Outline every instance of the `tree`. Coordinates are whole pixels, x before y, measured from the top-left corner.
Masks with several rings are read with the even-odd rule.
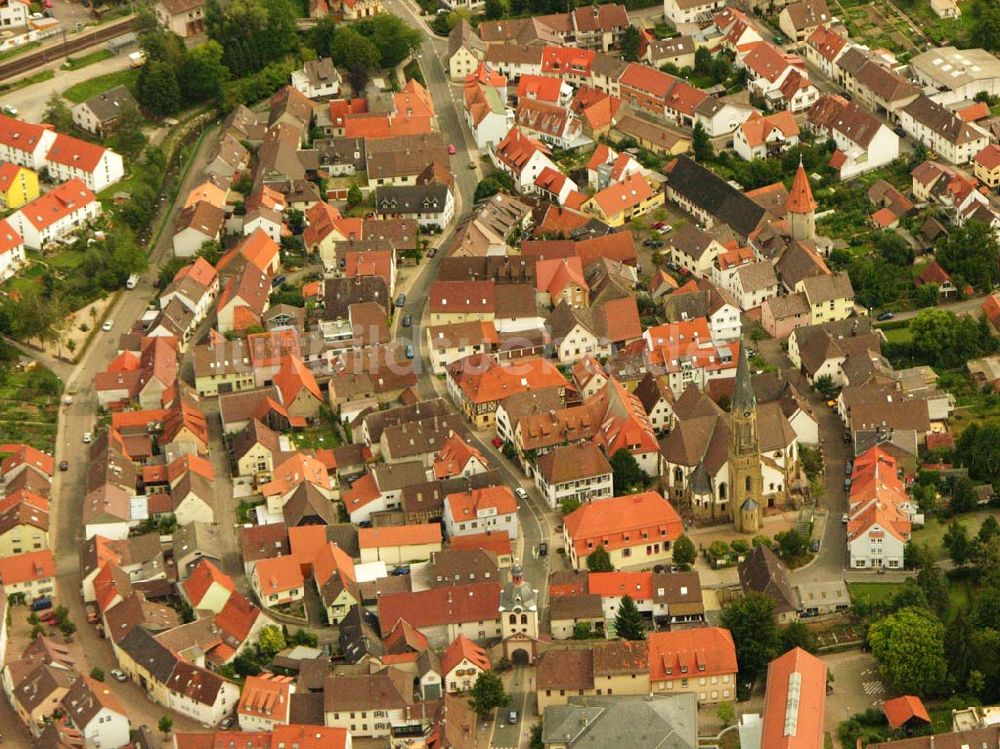
[[[622,597],[614,622],[615,631],[618,637],[631,641],[645,640],[646,635],[644,622],[634,600],[627,594]]]
[[[960,690],[968,682],[969,676],[975,664],[972,646],[972,639],[974,630],[964,611],[959,611],[952,623],[946,630],[944,638],[945,651],[948,655],[948,673],[953,687]]]
[[[782,558],[790,561],[798,560],[805,556],[808,550],[809,538],[803,533],[793,529],[775,534],[775,541],[777,542],[780,555]]]
[[[93,679],[102,683],[105,679],[105,675],[104,671],[100,668],[95,666],[91,669],[90,676]]]
[[[580,508],[582,504],[580,500],[573,497],[567,497],[560,501],[560,510],[563,515],[568,515]]]
[[[692,131],[692,146],[695,158],[699,162],[706,162],[712,159],[714,155],[714,148],[712,144],[711,139],[701,122],[696,122]]]
[[[938,301],[940,287],[935,284],[925,284],[916,289],[915,298],[916,304],[918,308],[923,308],[932,307],[936,305]]]
[[[494,20],[503,18],[506,13],[506,7],[502,0],[486,0],[484,11],[485,15],[488,20]]]
[[[237,674],[242,677],[259,675],[261,672],[261,666],[252,658],[248,654],[244,653],[237,656],[233,662],[234,669]]]
[[[289,0],[231,0],[223,6],[216,0],[209,0],[205,6],[206,30],[210,39],[217,41],[224,51],[224,62],[234,77],[243,77],[259,71],[298,48],[298,39],[295,21],[297,15]]]
[[[575,640],[586,640],[591,638],[592,631],[589,623],[585,622],[578,622],[574,625],[572,638]]]
[[[144,108],[155,115],[162,116],[173,114],[179,109],[181,96],[178,80],[174,69],[165,62],[158,60],[148,60],[143,66],[139,74],[137,86],[138,100]]]
[[[674,543],[672,558],[674,564],[685,566],[689,566],[695,563],[696,557],[696,548],[694,543],[686,534],[682,534]]]
[[[777,650],[779,642],[774,599],[760,593],[751,591],[746,596],[732,600],[722,609],[721,620],[722,626],[730,630],[734,641],[740,674],[751,679],[764,672]]]
[[[599,546],[587,556],[587,567],[589,571],[596,572],[610,572],[615,570],[611,561],[610,556],[603,546]]]
[[[815,653],[818,647],[818,643],[815,634],[802,622],[797,621],[789,624],[782,629],[780,635],[778,652],[781,654],[798,647],[811,653]]]
[[[169,734],[171,732],[173,723],[172,718],[168,715],[163,715],[159,720],[158,726],[161,733],[165,734]]]
[[[408,56],[419,48],[423,40],[423,35],[417,30],[410,27],[398,16],[387,14],[382,14],[369,18],[363,19],[352,25],[358,33],[370,40],[378,51],[381,68],[394,68],[404,61]]]
[[[944,625],[926,610],[909,607],[900,610],[872,624],[869,629],[868,640],[873,654],[880,663],[884,674],[892,690],[901,694],[915,694],[919,696],[941,693],[944,688],[947,669],[944,647]]]
[[[309,31],[306,36],[306,45],[315,51],[319,57],[327,57],[331,56],[333,48],[333,42],[337,29],[337,23],[334,17],[329,15],[321,17],[317,22]]]
[[[359,187],[356,182],[352,181],[348,189],[347,198],[347,204],[349,208],[355,207],[359,205],[363,202],[363,195]]]
[[[974,46],[995,52],[1000,51],[1000,8],[991,0],[975,0],[972,6],[972,13],[975,20],[971,26],[970,43]]]
[[[965,315],[959,316],[950,311],[938,308],[920,310],[910,322],[911,346],[912,356],[919,362],[942,368],[953,368],[964,366],[965,361],[991,352],[995,345],[990,337],[984,338],[980,322],[976,318]]]
[[[142,130],[143,124],[143,118],[137,106],[129,100],[122,104],[117,122],[110,138],[109,143],[114,150],[131,159],[136,159],[142,151],[146,144],[146,137]]]
[[[975,509],[978,503],[978,498],[976,493],[974,484],[971,479],[966,476],[962,476],[955,480],[952,490],[950,508],[953,513],[960,513],[969,512]]]
[[[621,53],[624,60],[630,62],[637,62],[640,57],[641,36],[638,28],[633,25],[629,25],[623,34],[621,44]]]
[[[286,647],[286,642],[283,631],[275,625],[267,625],[261,630],[258,641],[258,645],[261,653],[264,657],[270,659]]]
[[[717,708],[717,716],[724,726],[729,726],[735,718],[735,710],[731,702],[723,700],[725,701],[720,702]]]
[[[57,92],[53,92],[49,97],[43,117],[43,121],[52,125],[57,131],[64,132],[69,132],[73,127],[73,118],[71,110],[64,100]]]
[[[293,235],[301,235],[304,231],[306,225],[304,212],[298,209],[289,209],[284,212],[284,217],[289,229]]]
[[[939,616],[943,616],[947,612],[949,605],[948,591],[942,571],[934,563],[923,566],[919,569],[916,579],[917,584],[926,596],[928,602]]]
[[[902,275],[907,274],[907,284],[911,283],[906,270],[895,266],[887,267],[883,262],[869,255],[854,255],[849,264],[847,270],[859,303],[867,307],[880,308],[898,298],[902,284]]]
[[[962,465],[968,468],[970,477],[982,481],[996,482],[996,478],[1000,473],[1000,420],[992,420],[984,423],[971,423],[961,434],[956,443],[956,454]]]
[[[970,560],[973,549],[966,526],[953,519],[946,530],[942,540],[943,546],[948,550],[950,558],[957,566],[961,566]]]
[[[21,289],[18,298],[7,296],[0,300],[0,329],[16,339],[23,341],[36,340],[42,342],[54,341],[56,337],[56,324],[64,315],[63,305],[59,300],[45,299],[37,286],[32,285]]]
[[[823,397],[827,399],[833,398],[836,394],[838,388],[834,383],[831,376],[826,374],[816,377],[813,383],[813,388]]]
[[[181,83],[185,96],[192,101],[221,100],[222,86],[230,77],[230,72],[224,61],[225,51],[220,43],[214,40],[210,40],[194,48],[186,55],[182,69]],[[320,23],[328,18],[324,17]]]
[[[976,288],[989,289],[1000,280],[1000,252],[996,235],[989,225],[975,221],[970,221],[951,229],[950,233],[936,247],[936,257],[941,266],[954,275],[959,275]]]
[[[641,489],[648,482],[648,477],[639,465],[635,457],[626,449],[622,448],[615,452],[609,461],[613,471],[613,489],[616,496],[620,496]]]
[[[506,693],[501,677],[491,669],[480,673],[470,693],[472,707],[480,718],[488,718],[494,709],[508,705],[511,697]]]

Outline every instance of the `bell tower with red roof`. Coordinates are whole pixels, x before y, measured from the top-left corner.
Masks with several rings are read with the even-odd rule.
[[[814,199],[808,177],[801,160],[792,185],[787,203],[787,211],[792,239],[798,240],[814,240],[816,236],[815,221],[815,215],[817,204]]]

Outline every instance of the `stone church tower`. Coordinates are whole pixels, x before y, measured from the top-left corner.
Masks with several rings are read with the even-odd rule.
[[[816,238],[815,216],[817,204],[813,197],[808,177],[801,160],[792,185],[786,205],[791,237],[795,240],[801,240],[810,241]]]
[[[757,410],[745,344],[741,340],[731,410],[731,442],[729,452],[729,484],[732,499],[730,503],[732,519],[737,531],[745,533],[756,533],[760,530],[763,510],[763,482],[757,425]]]

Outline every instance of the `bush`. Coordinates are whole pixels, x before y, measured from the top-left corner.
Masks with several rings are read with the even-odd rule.
[[[103,670],[98,667],[94,667],[89,674],[91,678],[97,681],[103,682],[105,679],[105,674]]]

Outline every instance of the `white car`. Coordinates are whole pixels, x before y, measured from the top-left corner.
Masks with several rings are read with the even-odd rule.
[[[515,495],[519,500],[523,501],[528,499],[528,494],[526,490],[521,487],[517,487],[514,491]]]
[[[128,680],[128,675],[123,671],[119,669],[111,669],[110,674],[116,681],[120,682],[124,682]]]
[[[82,440],[84,444],[88,444],[92,442],[92,436],[90,432],[85,432],[82,437]]]
[[[844,513],[841,518],[841,522],[846,525],[849,521],[849,515],[846,513]]]
[[[2,112],[7,115],[13,117],[18,117],[18,110],[14,107],[10,105],[2,105]]]
[[[103,332],[110,332],[113,327],[113,320],[108,320],[103,323],[102,328]]]

